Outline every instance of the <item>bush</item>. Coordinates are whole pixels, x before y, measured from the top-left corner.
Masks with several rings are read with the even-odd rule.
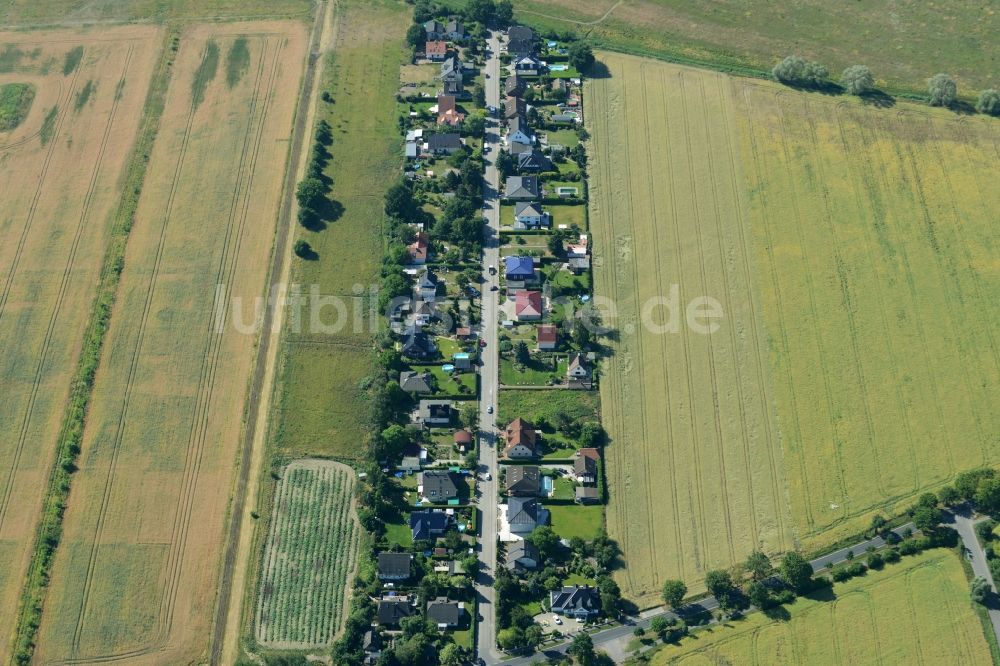
[[[863,95],[872,91],[875,89],[875,82],[871,71],[867,66],[861,65],[853,65],[844,70],[841,77],[841,81],[845,88],[850,94],[857,95]]]
[[[807,61],[797,55],[790,55],[774,66],[771,73],[776,80],[786,84],[816,86],[821,84],[830,76],[827,68],[819,63]]]
[[[928,80],[928,84],[929,100],[931,105],[948,107],[954,103],[957,97],[957,87],[953,78],[943,73],[939,73]]]
[[[995,89],[987,89],[980,92],[976,107],[978,112],[996,116],[1000,115],[1000,93]]]
[[[994,538],[993,531],[996,526],[996,522],[992,519],[988,519],[975,525],[975,531],[979,539],[983,543],[988,543]]]
[[[878,570],[884,567],[885,562],[883,556],[877,552],[873,552],[868,556],[867,563],[868,567],[872,569]]]
[[[313,257],[313,251],[310,244],[301,238],[294,243],[294,253],[301,258],[306,259]]]
[[[901,557],[898,549],[894,548],[891,548],[884,551],[883,556],[884,561],[888,563],[894,563],[899,561]]]

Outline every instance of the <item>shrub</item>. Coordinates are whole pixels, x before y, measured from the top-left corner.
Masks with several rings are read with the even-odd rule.
[[[857,95],[862,95],[874,90],[875,86],[874,78],[871,71],[867,66],[861,65],[853,65],[844,70],[841,77],[841,81],[845,88],[850,94]]]
[[[807,61],[797,55],[790,55],[774,66],[772,73],[775,80],[787,84],[817,86],[823,83],[830,76],[827,68],[819,63]]]
[[[894,563],[899,561],[901,556],[899,550],[895,548],[890,548],[884,552],[883,557],[884,561],[888,563]]]
[[[928,80],[929,102],[935,106],[951,106],[955,101],[957,97],[957,87],[953,78],[943,73],[938,73]]]
[[[987,89],[980,92],[976,107],[978,112],[996,116],[1000,115],[1000,93],[995,89]]]
[[[294,245],[294,251],[297,256],[304,259],[310,258],[313,254],[311,246],[308,242],[302,239],[298,239]]]

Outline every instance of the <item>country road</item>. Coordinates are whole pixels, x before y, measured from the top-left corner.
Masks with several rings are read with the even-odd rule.
[[[486,163],[483,192],[484,200],[484,275],[480,338],[486,345],[481,349],[479,431],[479,471],[489,473],[489,480],[479,480],[480,569],[475,582],[479,615],[483,618],[478,624],[476,647],[478,656],[488,663],[498,663],[501,657],[496,648],[495,592],[493,586],[497,561],[497,478],[498,466],[496,416],[499,385],[498,376],[497,324],[498,292],[493,290],[499,284],[499,176],[495,162],[499,147],[500,122],[491,114],[487,119],[484,144],[490,150],[484,155]],[[488,39],[491,54],[486,65],[486,105],[498,107],[500,100],[498,51],[500,46],[495,32]],[[489,266],[497,267],[495,272],[488,271]]]
[[[595,648],[606,651],[615,661],[620,661],[627,653],[626,646],[631,639],[636,626],[648,629],[655,617],[679,618],[679,615],[664,608],[655,608],[642,613],[639,618],[628,618],[627,623],[593,633],[592,638]],[[814,572],[818,572],[830,565],[836,565],[847,561],[849,553],[861,555],[870,547],[881,548],[888,543],[881,537],[876,537],[838,550],[810,561]],[[713,611],[719,607],[718,601],[710,596],[688,605],[685,614],[690,615],[702,611]],[[544,657],[557,657],[564,654],[571,643],[567,642],[541,649],[540,654]],[[528,666],[539,660],[539,653],[529,656],[510,659],[501,662],[506,666]],[[914,523],[908,523],[892,530],[896,535],[902,537],[907,531],[915,531]],[[752,606],[748,612],[756,610]]]
[[[966,555],[969,559],[974,575],[988,580],[995,595],[997,588],[990,571],[985,553],[980,544],[974,529],[976,523],[988,520],[987,515],[976,519],[968,510],[956,509],[954,513],[949,512],[945,514],[947,522],[942,524],[956,530],[963,543]],[[1000,609],[987,607],[989,617],[998,642],[1000,642]]]

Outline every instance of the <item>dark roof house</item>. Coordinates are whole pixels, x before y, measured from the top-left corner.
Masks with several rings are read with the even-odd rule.
[[[511,532],[517,534],[528,534],[537,527],[548,523],[549,511],[545,508],[534,498],[509,497],[507,508],[507,520]]]
[[[411,553],[400,553],[382,552],[378,554],[378,575],[380,579],[394,581],[405,580],[410,577],[412,557]]]
[[[511,26],[507,32],[508,40],[507,47],[507,51],[512,54],[519,55],[525,55],[533,52],[535,48],[535,34],[530,28],[523,26]]]
[[[587,619],[599,615],[600,611],[600,599],[596,587],[574,585],[563,587],[559,590],[550,592],[550,606],[553,613],[566,616]]]
[[[416,610],[407,596],[392,596],[379,599],[376,617],[379,625],[389,627],[398,626],[401,620],[414,614]]]
[[[438,510],[422,510],[411,512],[409,522],[413,540],[429,540],[444,533],[447,529],[448,523],[448,516],[444,511]]]
[[[516,158],[516,166],[519,171],[538,172],[551,171],[555,170],[555,167],[549,158],[540,151],[534,148],[530,150],[525,151],[518,154]]]
[[[399,381],[400,386],[404,391],[421,394],[434,392],[431,384],[432,376],[429,372],[401,371]]]
[[[514,200],[521,199],[526,200],[539,198],[539,185],[537,177],[533,176],[511,176],[506,179],[505,194],[505,198]]]
[[[421,473],[421,477],[419,483],[422,489],[421,494],[423,498],[432,503],[443,504],[458,497],[458,489],[452,474],[446,470],[429,470]]]
[[[531,542],[523,540],[519,540],[508,545],[505,557],[505,565],[507,569],[512,571],[533,570],[537,568],[541,561],[540,555],[538,550]]]
[[[464,609],[456,602],[445,599],[436,599],[428,603],[427,608],[427,618],[436,623],[439,629],[453,628],[457,627],[461,624],[462,614]]]
[[[408,326],[405,330],[403,336],[402,353],[405,357],[420,359],[431,357],[437,354],[437,347],[431,338],[422,330],[414,326]]]
[[[506,484],[507,492],[513,496],[536,496],[539,494],[541,477],[539,467],[534,465],[510,465],[506,467]]]
[[[461,136],[457,133],[450,132],[430,135],[427,140],[426,147],[427,151],[437,154],[447,153],[452,154],[462,148]]]

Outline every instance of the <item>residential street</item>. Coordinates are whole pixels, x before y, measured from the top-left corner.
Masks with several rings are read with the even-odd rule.
[[[945,513],[946,519],[950,515],[951,521],[942,524],[957,531],[963,543],[966,555],[969,559],[975,577],[982,577],[989,581],[994,592],[998,592],[990,571],[985,554],[980,545],[974,529],[976,523],[989,518],[985,516],[975,520],[968,512]],[[989,617],[998,641],[1000,641],[1000,610],[993,608],[988,608]]]
[[[481,351],[479,434],[479,472],[489,471],[490,481],[479,481],[480,539],[480,571],[475,582],[481,619],[478,625],[477,655],[490,664],[500,662],[501,655],[496,649],[495,599],[493,585],[497,548],[497,514],[498,510],[496,413],[498,388],[497,312],[499,292],[492,289],[499,284],[499,178],[495,163],[499,145],[500,124],[491,114],[487,120],[484,146],[490,146],[484,157],[486,161],[484,192],[486,207],[483,212],[487,223],[484,227],[484,282],[482,294],[481,339],[487,344]],[[500,46],[494,33],[488,40],[491,54],[486,65],[487,78],[485,82],[486,102],[488,106],[500,107],[499,79],[500,63],[497,56]],[[496,266],[496,272],[491,275],[488,266]]]

